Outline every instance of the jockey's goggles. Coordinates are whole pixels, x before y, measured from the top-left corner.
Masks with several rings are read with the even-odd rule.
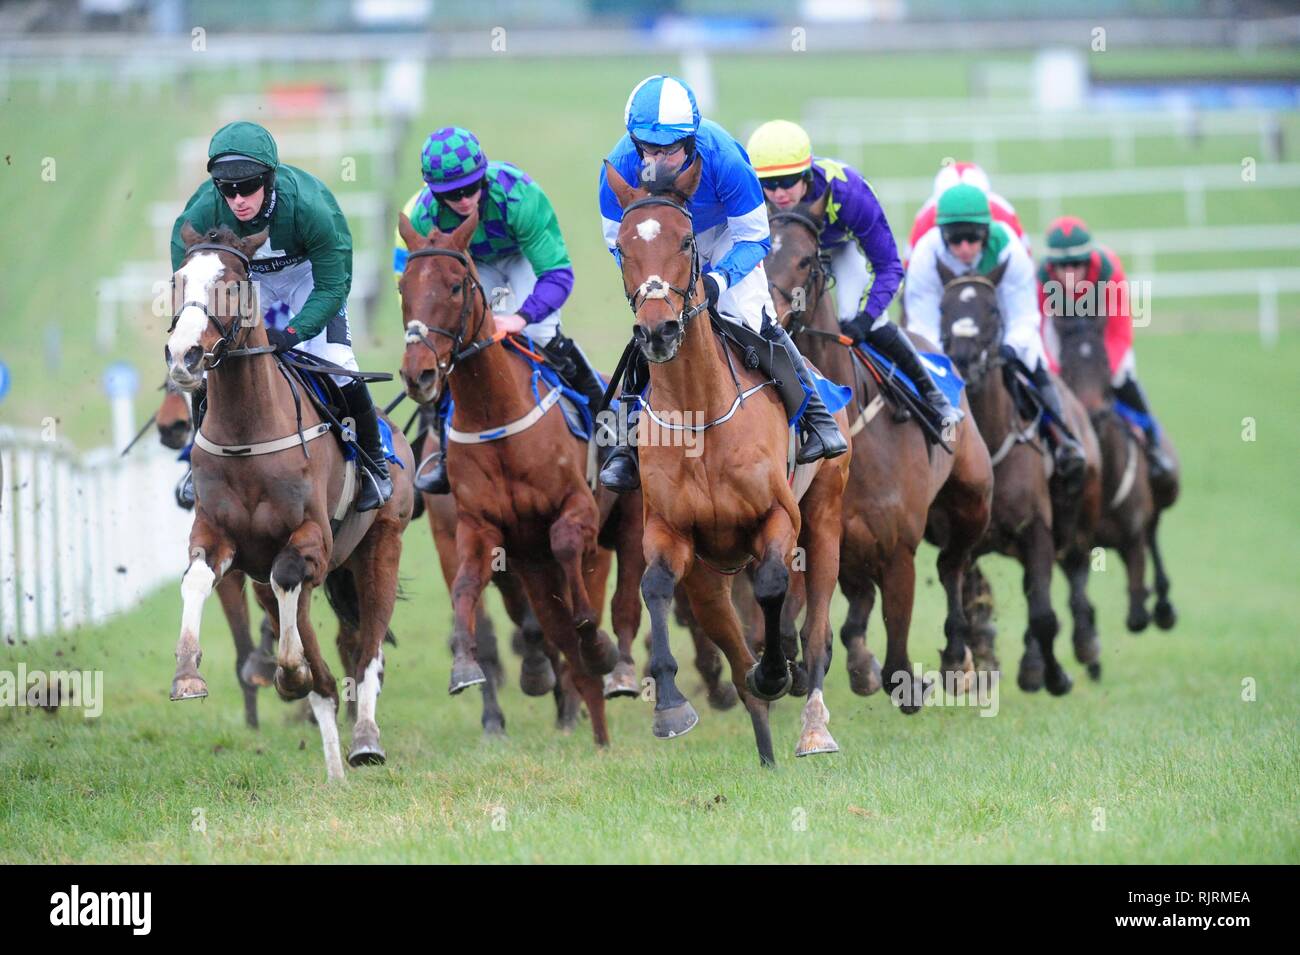
[[[236,181],[214,180],[215,185],[225,198],[232,199],[238,196],[244,197],[251,196],[264,187],[265,177],[259,174],[253,177]]]
[[[982,243],[988,238],[988,228],[973,224],[957,223],[941,226],[941,232],[945,245],[954,246],[963,243]]]
[[[769,177],[760,179],[760,184],[764,190],[789,189],[793,188],[796,184],[804,178],[805,173],[795,173],[790,175]]]

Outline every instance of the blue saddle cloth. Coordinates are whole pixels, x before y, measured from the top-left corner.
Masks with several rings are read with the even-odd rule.
[[[919,352],[921,360],[926,367],[935,383],[954,407],[959,407],[964,383],[948,356],[941,353]],[[864,342],[856,346],[869,355],[881,366],[906,385],[909,390],[919,398],[921,397],[919,390],[914,382],[881,353]]]
[[[378,422],[382,448],[386,460],[404,469],[404,465],[394,450],[392,439],[392,430],[388,421],[379,415]],[[308,373],[302,376],[310,385],[321,402],[328,407],[330,403],[329,398],[317,375]],[[339,435],[335,432],[340,441],[342,451],[346,460],[355,460],[359,457],[355,440],[342,440],[343,436]]]
[[[851,387],[839,384],[825,377],[816,369],[808,367],[813,379],[819,396],[829,413],[833,414],[844,408],[852,401],[853,391]],[[790,422],[792,428],[798,425],[807,407],[811,393],[806,384],[804,386],[805,397],[804,401]]]
[[[1150,431],[1154,423],[1153,419],[1148,415],[1115,398],[1114,403],[1114,410],[1121,418],[1145,432]]]

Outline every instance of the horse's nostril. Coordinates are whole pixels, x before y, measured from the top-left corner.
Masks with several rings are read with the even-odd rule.
[[[191,370],[195,369],[201,360],[203,355],[203,349],[197,345],[190,348],[185,352],[184,359],[187,369]]]
[[[164,348],[164,353],[165,363],[170,365],[171,361],[171,352],[169,346],[165,345]]]
[[[659,328],[659,335],[662,339],[666,339],[670,340],[677,337],[680,331],[681,325],[679,320],[671,319],[662,323]]]

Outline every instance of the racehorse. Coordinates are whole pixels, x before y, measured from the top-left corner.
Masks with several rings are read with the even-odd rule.
[[[478,273],[466,250],[479,220],[475,211],[454,232],[421,235],[403,215],[398,228],[410,251],[399,285],[406,344],[400,372],[407,395],[425,405],[450,387],[454,406],[447,461],[457,512],[456,545],[458,566],[451,589],[454,616],[451,693],[486,680],[476,656],[477,609],[493,571],[503,565],[519,575],[545,638],[571,662],[573,683],[587,706],[596,744],[609,743],[601,676],[616,669],[620,652],[598,626],[611,557],[596,545],[602,512],[586,481],[588,445],[572,437],[562,415],[547,413],[559,395],[535,396],[531,368],[507,350],[504,334],[497,332]],[[605,516],[615,507],[614,495],[606,495]]]
[[[782,400],[749,367],[736,367],[726,343],[713,336],[710,319],[693,321],[707,306],[688,203],[699,183],[701,164],[696,161],[671,180],[657,180],[654,191],[631,186],[606,162],[607,179],[624,212],[617,240],[626,295],[635,317],[634,341],[649,363],[650,384],[639,426],[640,469],[645,508],[645,571],[641,590],[651,617],[652,667],[656,695],[654,734],[669,739],[692,729],[699,717],[675,684],[677,666],[668,644],[668,616],[678,582],[683,584],[695,619],[727,657],[736,689],[749,711],[762,765],[774,765],[767,704],[788,692],[792,679],[781,641],[780,622],[797,543],[806,569],[808,611],[803,632],[811,687],[796,755],[835,751],[822,689],[829,656],[828,607],[838,570],[840,503],[851,455],[813,464],[817,471],[801,501],[797,500],[787,473],[791,435]],[[744,638],[731,595],[730,576],[755,561],[754,593],[764,617],[764,648],[757,665]],[[683,428],[701,439],[698,455],[683,448]],[[683,424],[698,415],[706,420],[702,425]],[[837,421],[847,431],[847,418],[841,411]]]
[[[1056,658],[1053,645],[1060,626],[1051,602],[1051,579],[1057,544],[1054,529],[1071,538],[1081,520],[1080,509],[1095,508],[1100,478],[1099,450],[1083,409],[1067,388],[1057,383],[1067,424],[1083,445],[1086,462],[1083,492],[1070,499],[1051,493],[1051,459],[1038,436],[1038,419],[1026,420],[1008,385],[1002,345],[1003,328],[997,304],[997,285],[1006,269],[1003,263],[986,276],[976,274],[956,277],[940,262],[939,271],[945,287],[940,307],[942,345],[965,380],[971,411],[990,454],[995,479],[990,527],[975,556],[994,551],[1017,559],[1024,569],[1023,588],[1028,602],[1029,620],[1017,681],[1022,690],[1034,693],[1045,685],[1052,695],[1064,695],[1072,688],[1072,680]],[[973,652],[977,668],[998,671],[991,628],[977,628]],[[968,616],[974,616],[974,587],[967,586]],[[983,583],[974,574],[968,584]]]
[[[1162,512],[1173,505],[1179,493],[1179,477],[1176,467],[1165,481],[1152,482],[1142,443],[1129,423],[1117,412],[1111,386],[1111,373],[1104,340],[1104,322],[1089,318],[1058,317],[1054,320],[1060,343],[1061,375],[1087,409],[1103,452],[1103,514],[1093,543],[1119,550],[1127,569],[1129,605],[1126,624],[1130,632],[1144,631],[1151,618],[1145,606],[1149,594],[1145,585],[1146,551],[1149,546],[1153,562],[1156,593],[1154,620],[1161,629],[1173,628],[1177,616],[1169,597],[1170,584],[1160,552],[1157,531]],[[1178,462],[1167,433],[1161,431],[1161,444],[1171,461]],[[1089,563],[1083,559],[1077,570],[1086,577]]]
[[[357,640],[342,653],[356,686],[358,712],[348,758],[353,767],[385,760],[375,713],[383,666],[382,646],[395,604],[402,532],[411,518],[414,500],[412,455],[403,435],[394,429],[393,446],[402,467],[395,471],[393,497],[381,509],[361,514],[340,506],[355,474],[336,441],[307,442],[330,431],[271,352],[255,294],[248,297],[250,256],[266,240],[267,231],[242,239],[224,227],[200,235],[186,222],[180,232],[186,249],[182,266],[173,276],[175,310],[165,352],[171,379],[184,391],[194,391],[206,376],[208,410],[191,456],[197,499],[189,549],[190,563],[182,581],[183,609],[172,700],[203,698],[208,690],[198,670],[201,657],[199,630],[203,603],[217,582],[233,569],[255,580],[254,592],[280,633],[274,685],[284,699],[308,698],[320,729],[328,779],[344,778],[337,723],[338,685],[324,661],[309,617],[313,589],[324,584],[332,607]]]
[[[993,481],[988,452],[973,422],[964,395],[960,403],[967,415],[948,436],[953,453],[937,452],[920,429],[881,412],[886,403],[878,381],[839,331],[835,301],[829,292],[827,271],[819,256],[819,239],[830,191],[814,202],[783,211],[768,205],[773,247],[765,263],[779,317],[809,359],[832,380],[853,385],[852,464],[844,495],[839,581],[850,607],[842,632],[852,690],[864,696],[886,685],[903,713],[917,713],[923,701],[924,688],[914,682],[907,645],[915,591],[915,553],[930,521],[942,543],[936,567],[947,597],[946,645],[940,656],[947,685],[964,690],[972,669],[968,628],[962,598],[965,569],[989,522]],[[882,592],[887,651],[883,673],[866,643],[866,627],[878,586]],[[913,334],[918,349],[934,351],[934,345]]]

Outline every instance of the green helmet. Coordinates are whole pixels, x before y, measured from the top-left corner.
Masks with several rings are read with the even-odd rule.
[[[1050,224],[1047,235],[1047,246],[1046,261],[1053,264],[1077,262],[1089,259],[1093,250],[1093,238],[1085,222],[1077,217],[1064,216],[1056,219]]]
[[[975,186],[967,183],[962,183],[951,187],[941,194],[938,201],[936,222],[940,226],[957,223],[967,223],[989,226],[992,220],[988,199],[984,192]]]
[[[422,173],[425,181],[436,194],[456,190],[483,178],[487,167],[487,160],[479,142],[473,133],[464,128],[451,126],[438,129],[427,138],[422,153]]]

